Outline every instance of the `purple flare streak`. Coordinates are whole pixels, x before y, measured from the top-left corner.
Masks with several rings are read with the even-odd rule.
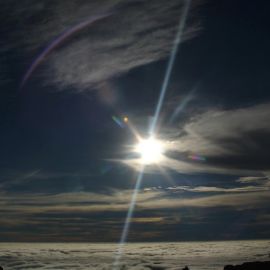
[[[77,32],[81,30],[95,22],[105,18],[113,14],[114,13],[105,13],[105,14],[93,16],[85,21],[82,22],[66,30],[50,43],[34,61],[29,68],[25,74],[22,80],[20,85],[20,89],[24,88],[23,87],[29,79],[35,70],[42,62],[53,50],[64,42],[68,38]]]

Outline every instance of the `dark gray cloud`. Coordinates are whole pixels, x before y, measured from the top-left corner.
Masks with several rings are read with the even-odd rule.
[[[178,139],[174,145],[176,152],[178,149],[182,152],[189,151],[206,157],[206,166],[219,168],[230,171],[236,170],[265,172],[270,169],[269,164],[270,154],[268,150],[270,146],[270,142],[269,138],[270,132],[269,124],[270,120],[270,103],[250,107],[228,110],[211,110],[201,115],[194,117],[184,128],[186,135]]]
[[[270,114],[270,103],[261,104],[250,107],[228,110],[216,109],[208,110],[205,114],[195,115],[191,121],[185,125],[184,130],[186,134],[183,138],[179,139],[178,146],[187,151],[197,152],[208,157],[214,157],[218,155],[236,155],[245,152],[247,153],[258,150],[262,151],[269,142],[268,138]],[[186,148],[183,146],[187,144]],[[193,146],[191,143],[192,140]]]
[[[12,26],[17,29],[8,35],[9,42],[3,47],[4,51],[19,49],[15,46],[19,46],[27,51],[34,57],[41,49],[46,47],[49,43],[67,29],[93,16],[112,11],[112,15],[86,28],[69,38],[64,44],[60,46],[45,59],[47,73],[43,74],[49,83],[54,83],[62,87],[73,86],[80,90],[88,89],[132,69],[161,59],[167,56],[170,51],[182,12],[184,0],[172,0],[165,4],[162,0],[139,1],[108,0],[96,1],[74,0],[66,2],[60,1],[29,1],[21,3],[16,1],[5,3],[3,9],[9,16],[4,22],[3,26],[5,33]],[[183,38],[187,39],[198,31],[198,23],[191,15]],[[193,6],[197,5],[198,1],[194,1]]]

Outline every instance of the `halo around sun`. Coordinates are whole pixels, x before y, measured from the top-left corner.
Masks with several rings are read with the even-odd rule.
[[[162,154],[164,149],[162,143],[158,140],[152,137],[151,137],[147,139],[140,139],[139,143],[135,146],[135,152],[139,154],[141,163],[147,165],[151,164],[156,163],[156,164],[160,162],[162,158]]]

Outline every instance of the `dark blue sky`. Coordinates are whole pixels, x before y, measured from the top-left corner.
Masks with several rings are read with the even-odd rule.
[[[130,121],[141,134],[145,134],[153,115],[166,68],[169,55],[182,7],[182,0],[162,1],[120,1],[116,6],[115,1],[82,1],[70,0],[66,6],[61,0],[50,3],[30,0],[23,3],[13,1],[3,4],[2,15],[6,15],[1,23],[0,76],[1,93],[0,100],[0,212],[2,217],[0,223],[0,240],[5,241],[118,241],[138,171],[135,158],[131,156],[129,145],[135,144],[134,135],[125,124],[122,128],[111,118],[128,116]],[[270,6],[266,1],[209,1],[204,2],[194,1],[189,16],[183,42],[179,49],[159,122],[158,138],[166,145],[164,162],[160,164],[162,171],[155,166],[147,167],[128,239],[134,241],[164,241],[269,238],[270,148],[270,113],[269,50],[270,44],[268,11]],[[40,52],[65,30],[95,15],[102,14],[113,9],[113,14],[88,26],[70,37],[52,51],[35,70],[22,89],[18,87],[28,68]],[[193,155],[200,156],[203,160],[190,159]]]

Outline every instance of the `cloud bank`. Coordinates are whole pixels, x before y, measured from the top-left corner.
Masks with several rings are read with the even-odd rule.
[[[125,248],[125,252],[120,264],[121,268],[131,270],[167,269],[172,270],[182,269],[186,265],[194,269],[222,269],[223,266],[228,263],[227,258],[230,257],[230,263],[234,264],[249,260],[249,258],[262,260],[267,259],[268,255],[269,241],[247,241],[243,242],[232,242],[226,243],[222,242],[190,243],[158,243],[128,244]],[[22,244],[10,243],[1,245],[0,250],[1,255],[0,257],[2,266],[8,270],[38,269],[42,270],[51,269],[71,269],[82,270],[86,269],[103,270],[111,269],[117,247],[117,245],[111,244],[39,244]]]

